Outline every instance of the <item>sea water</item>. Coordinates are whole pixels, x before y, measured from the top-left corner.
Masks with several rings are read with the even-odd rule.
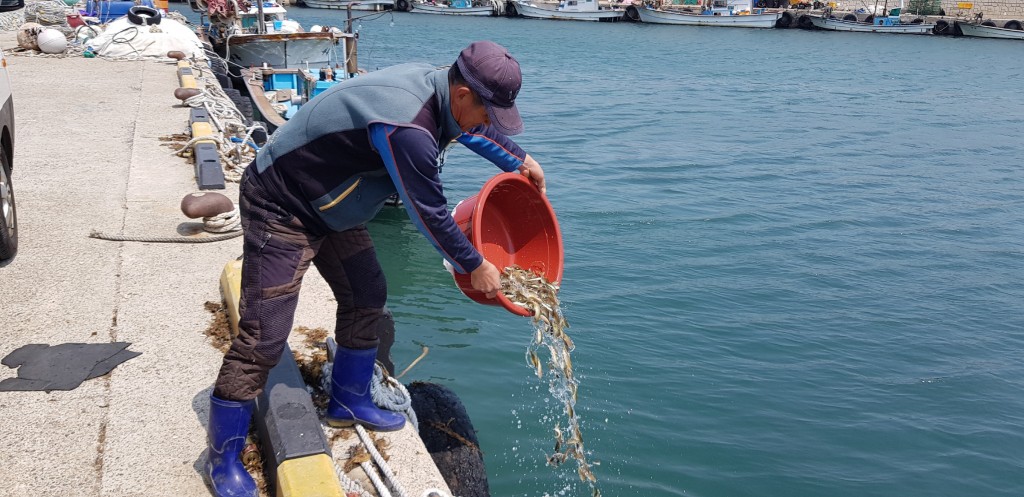
[[[549,197],[560,219],[566,254],[560,297],[574,339],[573,364],[580,383],[578,403],[588,456],[604,496],[802,497],[937,496],[1024,496],[1024,167],[1024,44],[1012,41],[870,34],[541,21],[390,13],[360,20],[359,64],[369,70],[411,60],[449,65],[468,42],[488,38],[507,46],[521,63],[525,80],[518,100],[527,130],[515,139],[545,167]],[[434,250],[399,210],[385,211],[370,227],[389,281],[389,303],[398,324],[395,364],[402,369],[427,345],[431,354],[402,379],[440,382],[459,394],[477,428],[494,496],[589,495],[572,465],[546,466],[558,407],[522,356],[534,332],[528,319],[470,301],[458,291]],[[442,168],[446,194],[453,203],[476,192],[498,169],[457,147]],[[343,13],[295,7],[288,12],[302,24],[343,25]]]

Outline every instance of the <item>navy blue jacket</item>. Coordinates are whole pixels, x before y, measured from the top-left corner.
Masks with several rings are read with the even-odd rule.
[[[257,179],[275,201],[295,215],[310,231],[321,234],[349,229],[372,220],[389,196],[398,192],[414,224],[458,272],[467,273],[476,269],[484,260],[459,229],[449,214],[439,175],[438,157],[443,149],[455,139],[505,171],[515,171],[524,161],[526,153],[510,139],[486,125],[464,133],[451,113],[447,69],[423,64],[403,64],[374,72],[338,84],[307,103],[288,122],[273,133],[256,157]]]

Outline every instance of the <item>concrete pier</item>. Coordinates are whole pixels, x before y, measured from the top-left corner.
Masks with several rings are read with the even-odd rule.
[[[25,344],[132,342],[128,349],[142,354],[120,365],[108,375],[86,381],[72,391],[0,392],[0,495],[133,496],[209,496],[202,474],[209,395],[223,356],[204,335],[212,317],[203,304],[221,301],[219,278],[225,264],[241,255],[241,238],[206,244],[114,242],[88,238],[90,230],[133,235],[176,236],[197,233],[201,228],[178,210],[182,197],[197,190],[192,166],[160,138],[187,132],[189,112],[171,93],[178,87],[174,60],[117,62],[77,57],[57,58],[11,55],[10,49],[17,46],[15,32],[0,33],[12,81],[16,126],[13,179],[18,211],[19,253],[0,268],[0,357]],[[406,429],[391,435],[392,465],[410,495],[422,495],[426,488],[448,490],[414,430]],[[295,325],[333,328],[335,310],[330,290],[314,270],[307,274]],[[331,450],[342,465],[353,436]],[[17,370],[0,365],[0,380],[16,376]],[[237,200],[237,184],[228,183],[224,195]],[[292,348],[302,348],[301,337],[292,336]]]

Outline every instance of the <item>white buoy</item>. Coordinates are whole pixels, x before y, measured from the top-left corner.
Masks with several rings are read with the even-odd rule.
[[[45,29],[37,35],[37,43],[41,52],[49,54],[59,54],[64,52],[67,47],[67,40],[64,34],[54,29]]]
[[[322,30],[322,26],[318,25],[314,25],[310,28],[310,32],[315,33],[321,32]]]

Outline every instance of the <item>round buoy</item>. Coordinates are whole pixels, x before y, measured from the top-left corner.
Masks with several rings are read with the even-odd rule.
[[[53,29],[43,29],[37,36],[37,43],[41,52],[49,54],[59,54],[64,52],[67,48],[67,40],[64,34],[57,30]]]
[[[29,22],[22,25],[19,29],[17,36],[17,40],[20,47],[27,50],[38,50],[37,37],[38,33],[44,29],[42,25],[33,22]]]

